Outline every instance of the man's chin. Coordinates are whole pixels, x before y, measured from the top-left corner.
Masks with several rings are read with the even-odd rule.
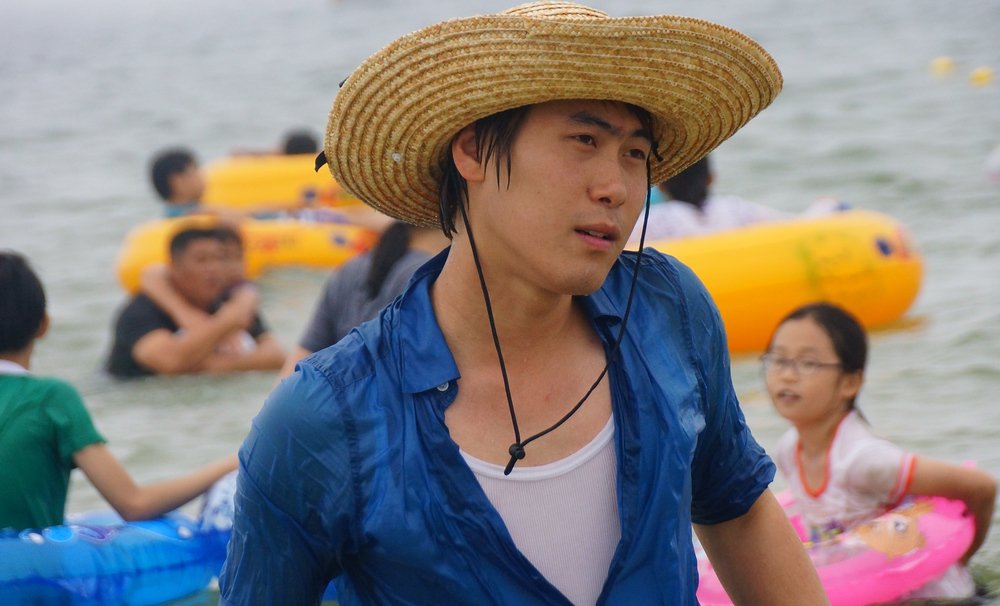
[[[571,283],[567,285],[563,292],[575,296],[587,296],[592,294],[601,288],[607,276],[607,271],[598,275],[580,276],[576,277]]]

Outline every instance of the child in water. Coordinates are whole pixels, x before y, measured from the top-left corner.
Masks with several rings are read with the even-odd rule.
[[[9,251],[0,251],[0,431],[0,530],[10,528],[18,531],[62,524],[71,470],[79,468],[111,506],[127,521],[156,517],[181,506],[205,492],[219,479],[237,467],[236,454],[230,455],[186,474],[145,485],[138,485],[121,463],[107,447],[76,389],[62,380],[34,375],[30,371],[35,342],[44,336],[49,326],[44,289],[37,276],[23,256]]]
[[[792,492],[812,540],[822,540],[881,515],[909,495],[939,496],[963,501],[974,518],[976,529],[972,543],[959,562],[943,576],[909,597],[970,597],[975,587],[965,567],[986,538],[992,518],[996,492],[996,479],[980,469],[961,467],[911,453],[873,434],[855,402],[863,384],[867,352],[866,332],[852,315],[833,305],[820,303],[802,306],[784,318],[772,336],[767,352],[762,357],[767,391],[778,413],[794,425],[779,441],[774,457]]]

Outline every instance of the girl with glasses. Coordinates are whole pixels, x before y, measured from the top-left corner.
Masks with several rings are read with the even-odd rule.
[[[907,452],[874,434],[855,404],[862,386],[867,355],[866,333],[855,318],[834,304],[818,303],[801,307],[782,319],[762,359],[767,391],[778,413],[793,425],[778,443],[774,459],[789,486],[812,541],[824,540],[883,514],[909,495],[940,496],[963,501],[975,519],[976,531],[971,545],[955,567],[911,597],[968,597],[974,593],[974,584],[964,566],[985,540],[991,522],[996,492],[996,480],[982,470],[957,466]]]

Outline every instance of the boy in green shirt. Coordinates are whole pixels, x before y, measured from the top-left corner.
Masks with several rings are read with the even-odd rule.
[[[37,377],[29,371],[34,342],[44,335],[49,326],[44,288],[24,257],[12,252],[0,252],[0,528],[38,528],[62,524],[70,474],[74,467],[79,467],[113,508],[126,520],[152,518],[179,507],[204,492],[222,476],[236,468],[237,462],[234,454],[186,475],[144,486],[137,485],[126,470],[105,445],[105,440],[96,429],[76,389],[60,379]]]

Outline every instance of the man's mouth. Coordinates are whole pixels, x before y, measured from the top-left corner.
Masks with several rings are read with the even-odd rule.
[[[608,240],[612,239],[610,235],[604,232],[593,230],[575,230],[579,233],[593,237]]]

